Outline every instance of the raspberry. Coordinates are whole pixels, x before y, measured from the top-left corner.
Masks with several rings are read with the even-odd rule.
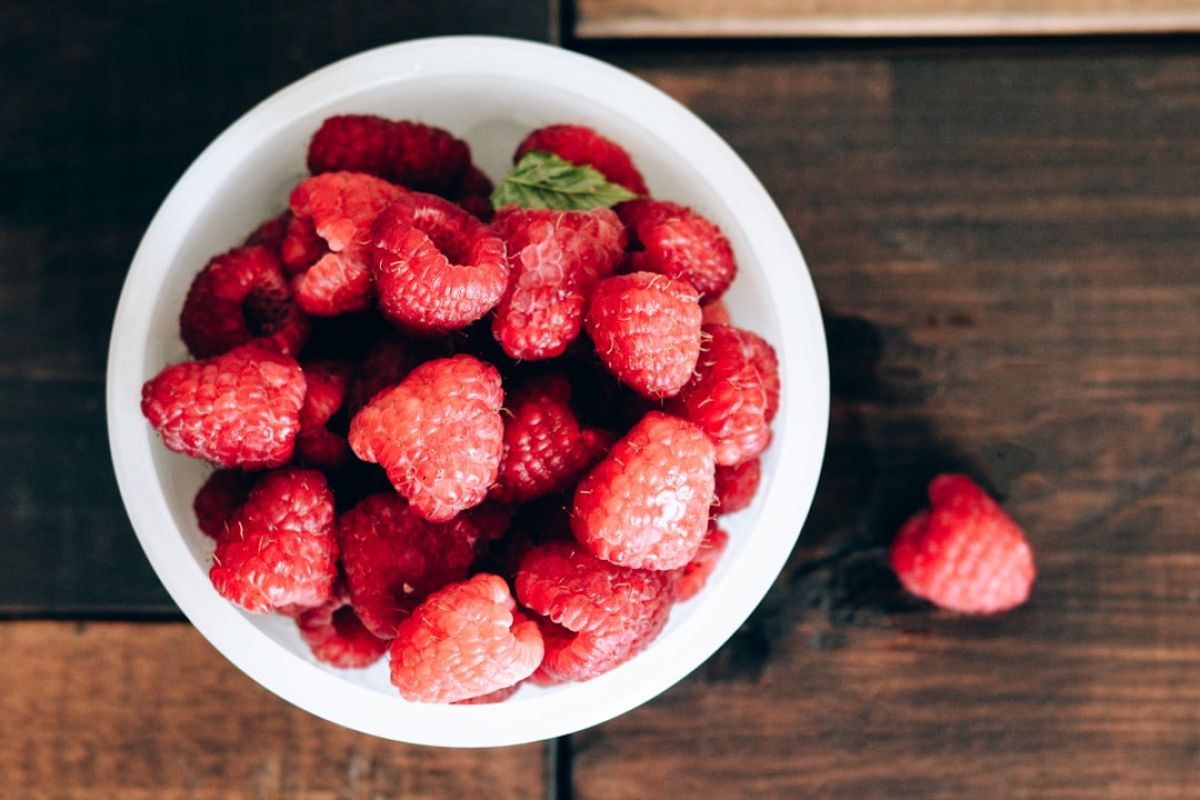
[[[768,423],[773,421],[779,409],[781,390],[778,359],[773,347],[758,335],[750,331],[742,331],[743,349],[751,365],[760,377],[766,396],[766,407],[765,418]]]
[[[333,497],[322,474],[312,470],[286,469],[268,473],[254,486],[246,502],[234,513],[217,543],[209,578],[220,595],[249,611],[262,612],[287,605],[318,606],[330,600],[337,575],[337,544],[333,529]]]
[[[487,694],[455,702],[456,705],[483,705],[504,702],[517,692],[520,687],[521,681],[508,687],[503,688]]]
[[[331,600],[323,605],[300,612],[295,618],[302,638],[319,661],[344,669],[364,668],[379,660],[388,649],[389,642],[373,635],[363,624],[355,613],[344,590],[339,587]]]
[[[297,274],[305,271],[329,251],[327,245],[317,232],[312,218],[307,216],[289,216],[284,236],[280,244],[280,257],[286,271],[290,274]]]
[[[372,115],[342,115],[327,118],[312,138],[308,153],[308,167],[313,174],[342,171],[366,173],[412,189],[442,193],[457,186],[470,163],[470,151],[466,144],[443,129],[408,121],[394,121]]]
[[[345,463],[349,456],[349,448],[345,437],[328,429],[327,425],[332,417],[342,407],[350,377],[350,367],[336,362],[313,362],[303,367],[307,388],[304,403],[300,411],[300,429],[296,438],[296,455],[307,464],[327,468],[335,468]]]
[[[1020,527],[971,479],[963,475],[945,474],[934,478],[927,489],[932,508],[915,513],[901,528],[891,546],[891,565],[903,586],[911,592],[941,607],[965,613],[990,614],[1011,609],[1027,601],[1035,575],[1032,552]]]
[[[638,195],[649,194],[643,178],[634,165],[630,156],[623,148],[586,126],[561,124],[549,126],[533,131],[520,143],[514,157],[514,164],[529,151],[541,151],[550,152],[571,163],[590,165],[610,181],[621,185]]]
[[[478,520],[472,514],[462,514],[444,523],[430,522],[421,517],[406,500],[391,491],[369,496],[338,519],[337,532],[347,584],[353,606],[366,627],[377,636],[391,639],[399,622],[430,593],[453,581],[465,579],[475,555],[475,547],[480,535]]]
[[[704,324],[721,324],[730,325],[732,322],[728,309],[722,300],[717,300],[702,307],[703,318]]]
[[[505,450],[492,496],[510,502],[526,502],[571,488],[583,473],[602,455],[608,444],[605,433],[592,428],[581,428],[569,404],[571,388],[565,377],[555,374],[530,381],[509,396],[510,416],[505,426],[504,439]]]
[[[728,534],[711,522],[709,529],[695,557],[677,573],[674,588],[675,601],[683,602],[692,598],[702,590],[728,544]]]
[[[253,245],[234,249],[211,260],[193,281],[185,300],[180,319],[181,337],[194,357],[203,358],[221,354],[253,340],[265,347],[290,355],[299,350],[309,332],[308,322],[304,314],[292,303],[290,291],[277,256],[266,246]]]
[[[675,398],[668,402],[668,409],[700,427],[716,444],[716,461],[723,466],[736,465],[759,455],[769,444],[770,432],[767,416],[770,399],[763,375],[759,370],[760,362],[752,358],[756,350],[749,342],[753,334],[732,326],[706,325],[703,329],[710,339],[697,364],[697,373]]]
[[[298,217],[310,218],[315,231],[326,243],[329,250],[295,279],[294,289],[297,303],[310,314],[326,316],[361,310],[369,306],[373,289],[367,260],[369,252],[371,224],[385,208],[404,194],[404,190],[378,178],[353,172],[330,172],[302,181],[293,191],[290,200],[292,212]]]
[[[218,470],[214,471],[198,491],[194,499],[193,508],[200,530],[209,537],[216,539],[223,533],[231,516],[245,501],[251,486],[251,478],[249,474],[238,470]]]
[[[537,624],[515,611],[515,604],[503,579],[483,572],[464,582],[453,584],[433,594],[400,625],[391,648],[391,680],[405,699],[412,702],[451,703],[489,694],[522,681],[535,671],[542,659],[543,645]]]
[[[697,295],[690,285],[654,273],[636,272],[605,279],[599,283],[589,305],[585,324],[600,359],[621,381],[649,399],[668,397],[678,393],[691,377],[700,354],[702,315]]]
[[[537,685],[551,686],[570,681],[587,681],[621,665],[643,650],[654,640],[668,621],[671,606],[669,591],[663,601],[653,604],[649,613],[638,618],[635,623],[609,630],[586,631],[575,633],[544,618],[537,619],[544,645],[543,661],[530,680]]]
[[[418,330],[442,332],[461,328],[480,318],[495,306],[506,288],[509,273],[504,243],[475,218],[454,204],[437,196],[413,192],[402,197],[379,216],[373,228],[374,246],[371,263],[381,311],[386,318],[403,326]]]
[[[756,494],[761,478],[761,459],[755,458],[734,466],[718,466],[715,471],[715,494],[712,512],[721,515],[733,513],[748,507]]]
[[[279,254],[291,217],[290,213],[285,211],[281,214],[265,221],[248,236],[242,246],[263,246],[275,253]]]
[[[598,279],[612,274],[623,255],[625,244],[624,228],[611,210],[565,211],[509,208],[500,212],[493,222],[493,230],[505,241],[512,274],[507,291],[499,305],[493,323],[493,335],[509,356],[516,359],[539,360],[560,356],[579,334],[587,301]]]
[[[346,399],[346,408],[352,415],[356,413],[381,391],[399,384],[417,364],[419,355],[415,344],[393,337],[381,339],[358,365],[349,386]]]
[[[168,367],[143,386],[141,411],[169,449],[228,468],[239,467],[249,469],[280,466],[290,460],[299,423],[299,413],[305,393],[305,378],[295,360],[255,345],[247,345],[207,360],[186,362]]]
[[[471,356],[461,355],[426,362],[411,372],[399,385],[378,395],[352,419],[349,437],[351,447],[361,459],[382,465],[399,493],[408,498],[419,513],[433,521],[447,520],[463,510],[479,504],[496,478],[503,447],[503,422],[499,413],[504,397],[499,374],[495,368]]]
[[[574,496],[572,530],[576,538],[595,556],[627,567],[671,570],[682,566],[692,559],[705,533],[714,485],[714,447],[699,428],[683,420],[652,410],[612,447],[607,456],[579,483]]]
[[[491,202],[491,195],[494,189],[494,185],[488,176],[475,166],[471,164],[464,174],[457,190],[452,194],[451,199],[473,215],[482,220],[490,220],[494,212]]]
[[[617,210],[622,220],[629,228],[633,247],[641,246],[630,257],[631,268],[659,273],[688,282],[701,292],[705,305],[714,302],[727,290],[736,273],[736,261],[729,241],[715,224],[692,210],[674,203],[647,199],[630,201],[620,205]]]

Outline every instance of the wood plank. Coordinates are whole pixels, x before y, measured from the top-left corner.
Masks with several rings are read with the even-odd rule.
[[[0,525],[5,537],[5,556],[0,559],[0,615],[172,613],[173,607],[142,556],[125,516],[109,466],[102,396],[109,329],[119,290],[136,244],[154,211],[183,169],[219,131],[264,97],[315,68],[358,51],[406,38],[445,33],[488,32],[544,40],[555,26],[553,0],[514,0],[502,4],[452,0],[440,3],[300,0],[248,4],[229,0],[201,3],[131,0],[104,3],[16,0],[0,5],[0,86],[4,87],[5,114],[0,115],[0,419],[0,459],[7,476],[0,484]]]
[[[523,798],[543,796],[544,749],[537,745],[490,750],[454,750],[403,745],[348,731],[286,704],[234,669],[187,624],[82,623],[0,623],[0,683],[6,687],[0,698],[0,783],[7,798],[86,800],[270,800],[347,800],[385,797],[424,798],[470,797]]]
[[[805,36],[857,37],[1021,35],[1067,35],[1109,33],[1174,33],[1200,30],[1200,4],[1194,0],[576,0],[575,35],[587,39],[657,37],[782,37]]]
[[[703,46],[656,55],[599,50],[679,98],[712,124],[742,154],[779,202],[804,249],[827,317],[834,392],[830,444],[815,507],[785,574],[740,633],[691,679],[639,710],[573,738],[575,798],[617,800],[665,794],[691,798],[1030,798],[1191,798],[1200,782],[1200,640],[1195,576],[1200,560],[1195,499],[1200,490],[1200,158],[1200,57],[1182,45],[1150,55],[1140,48],[989,48],[797,53],[794,49]],[[886,542],[919,503],[925,480],[945,469],[965,469],[990,486],[1028,531],[1041,569],[1032,602],[1012,615],[974,620],[941,614],[904,595],[886,567]]]

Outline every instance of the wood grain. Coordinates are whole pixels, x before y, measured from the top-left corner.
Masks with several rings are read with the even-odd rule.
[[[0,120],[0,456],[7,477],[0,484],[0,527],[5,533],[5,555],[0,560],[0,615],[84,615],[172,614],[175,610],[137,547],[118,496],[109,461],[103,407],[104,368],[112,315],[132,253],[152,214],[189,162],[227,125],[267,95],[320,66],[362,50],[411,37],[451,33],[494,33],[544,40],[554,26],[549,0],[411,2],[233,2],[177,3],[164,0],[121,0],[105,3],[11,0],[0,3],[0,75],[5,111]]]
[[[0,780],[4,796],[24,800],[107,800],[114,797],[124,800],[363,800],[386,797],[425,799],[456,797],[527,798],[544,796],[544,753],[538,745],[491,750],[452,750],[402,745],[354,733],[300,711],[262,689],[230,665],[189,626],[177,623],[0,623],[0,682],[6,689],[0,696]]]
[[[827,318],[834,392],[830,444],[815,506],[784,576],[739,634],[693,677],[655,702],[573,739],[575,798],[641,798],[660,792],[691,798],[1113,798],[1183,799],[1200,786],[1200,647],[1196,497],[1200,489],[1200,147],[1190,132],[1200,121],[1200,58],[1183,48],[1147,57],[1137,50],[1039,48],[832,53],[679,47],[664,56],[600,50],[690,105],[743,155],[780,204],[806,253]],[[973,621],[935,612],[903,594],[886,566],[886,543],[935,472],[965,469],[988,485],[1029,532],[1041,570],[1031,604],[1011,615]]]
[[[575,34],[582,38],[692,37],[778,37],[801,36],[870,37],[1083,34],[1108,33],[1173,33],[1200,30],[1200,4],[1194,0],[577,0]]]

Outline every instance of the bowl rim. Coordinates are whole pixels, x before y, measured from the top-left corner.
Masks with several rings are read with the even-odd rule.
[[[805,261],[784,218],[758,179],[725,141],[678,101],[634,75],[588,56],[540,43],[493,36],[445,36],[411,40],[380,47],[337,61],[281,89],[245,113],[208,145],[173,186],[149,225],[131,262],[114,318],[107,367],[106,406],[111,455],[123,503],[144,552],[171,597],[199,632],[234,665],[268,690],[306,711],[354,730],[408,743],[461,747],[506,746],[549,739],[591,727],[645,703],[698,667],[737,630],[765,595],[786,562],[810,508],[824,456],[829,408],[828,356],[817,298]],[[670,648],[653,646],[628,663],[594,680],[511,704],[456,706],[410,704],[339,677],[277,646],[264,648],[263,635],[248,619],[214,593],[176,526],[152,458],[153,436],[138,407],[152,307],[162,287],[165,271],[191,226],[174,220],[193,219],[238,160],[236,155],[302,112],[381,82],[479,73],[574,90],[584,83],[597,102],[634,119],[696,163],[706,164],[704,179],[739,199],[729,208],[757,253],[779,322],[778,350],[784,386],[780,418],[789,421],[775,441],[781,457],[766,486],[757,529],[721,582],[703,592],[704,605],[670,633]],[[806,352],[803,393],[787,378],[789,361]]]

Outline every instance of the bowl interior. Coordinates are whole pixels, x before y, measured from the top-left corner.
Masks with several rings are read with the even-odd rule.
[[[428,51],[391,47],[389,60],[363,76],[338,78],[338,64],[261,104],[213,146],[181,182],[152,225],[131,273],[114,333],[112,358],[122,385],[110,385],[110,403],[136,408],[140,383],[187,355],[178,335],[179,310],[192,277],[215,254],[240,243],[259,222],[285,209],[289,191],[304,175],[307,140],[325,117],[338,113],[369,113],[415,119],[446,128],[469,142],[477,164],[494,179],[504,176],[518,141],[533,128],[566,120],[590,125],[629,149],[655,196],[691,205],[717,222],[730,238],[740,264],[739,276],[725,299],[735,322],[761,334],[780,351],[785,403],[775,423],[775,442],[763,459],[763,485],[751,508],[722,520],[731,542],[705,592],[674,609],[668,628],[643,656],[594,682],[547,689],[527,686],[502,706],[437,709],[442,713],[491,715],[495,720],[547,708],[545,699],[586,691],[621,690],[621,673],[671,647],[683,628],[704,626],[704,616],[719,613],[720,596],[740,591],[760,598],[780,567],[807,509],[823,447],[827,395],[823,341],[804,267],[788,233],[782,250],[765,248],[748,233],[737,187],[715,185],[712,170],[700,171],[680,139],[691,133],[652,116],[629,114],[620,94],[600,85],[566,81],[558,70],[600,70],[606,80],[618,78],[685,114],[668,99],[625,74],[584,58],[543,47],[520,45],[545,59],[544,81],[536,68],[519,77],[495,74],[487,59],[454,61],[454,69],[435,69]],[[126,415],[114,429],[114,457],[127,505],[152,562],[178,602],[211,640],[214,627],[250,627],[259,634],[254,656],[233,657],[234,645],[215,643],[252,676],[318,713],[353,727],[415,741],[422,740],[350,715],[338,715],[338,707],[372,702],[379,713],[401,713],[406,705],[389,685],[386,662],[358,671],[335,670],[316,663],[288,618],[234,612],[213,592],[203,595],[213,543],[198,530],[191,508],[193,495],[211,470],[204,464],[166,451],[143,422],[139,433],[159,486],[139,485],[123,469],[116,427],[133,426],[125,410],[112,409],[112,416]],[[805,485],[779,488],[780,466],[788,448],[818,449],[804,456],[805,471],[791,474]],[[147,531],[134,507],[158,498],[174,526]],[[632,702],[641,701],[693,669],[721,640],[690,648],[675,676]],[[769,569],[737,570],[745,551],[773,536]],[[317,685],[325,693],[337,693],[339,685],[356,687],[344,702],[297,701],[296,693]],[[293,688],[285,692],[264,678],[273,669],[293,670]],[[484,736],[440,743],[495,744],[507,739]],[[786,346],[799,330],[808,331],[810,340],[803,348]],[[790,402],[789,394],[816,393],[815,402]],[[774,496],[779,513],[764,521],[763,510]],[[185,204],[177,196],[189,180],[194,184]],[[788,273],[803,275],[803,283],[788,284]],[[730,169],[745,170],[729,151]],[[789,427],[805,426],[804,435],[789,435]],[[782,252],[791,263],[772,263]],[[796,518],[797,495],[803,507]]]

